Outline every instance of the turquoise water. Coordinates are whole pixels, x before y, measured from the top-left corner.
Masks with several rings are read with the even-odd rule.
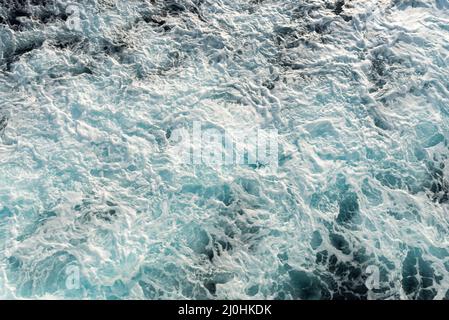
[[[0,298],[167,299],[442,299],[449,296],[448,131],[449,101],[449,4],[448,0],[282,1],[207,0],[165,1],[82,1],[70,4],[63,1],[2,1],[0,18]],[[273,164],[224,165],[192,164],[184,159],[171,135],[178,129],[192,130],[194,124],[234,134],[276,129],[279,159],[274,171]]]

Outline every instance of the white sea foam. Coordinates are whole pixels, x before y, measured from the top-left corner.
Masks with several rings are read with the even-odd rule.
[[[67,2],[46,6],[47,17],[39,6],[25,8],[33,18],[21,17],[20,23],[0,25],[0,119],[7,119],[5,130],[0,130],[0,237],[1,241],[0,296],[8,298],[96,298],[100,299],[223,298],[238,299],[445,298],[449,284],[449,266],[447,154],[449,89],[449,1],[397,1],[381,0],[349,1],[343,6],[333,1],[244,1],[238,0],[171,1],[84,1],[67,11]],[[275,172],[258,165],[212,166],[180,162],[169,138],[174,129],[191,129],[195,122],[225,132],[277,129],[280,161]],[[365,282],[378,269],[379,279],[369,291]],[[5,22],[12,11],[3,5],[0,15]]]

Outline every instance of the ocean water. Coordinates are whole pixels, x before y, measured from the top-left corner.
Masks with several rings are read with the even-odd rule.
[[[24,298],[103,299],[449,299],[449,148],[449,2],[445,0],[146,0],[21,1],[0,0],[0,298]],[[191,130],[195,125],[235,134],[275,129],[278,148],[277,164],[193,164],[182,157],[171,134],[181,128]],[[207,144],[203,149],[214,149],[217,144]]]

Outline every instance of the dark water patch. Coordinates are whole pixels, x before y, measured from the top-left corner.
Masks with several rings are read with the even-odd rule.
[[[167,32],[172,30],[173,26],[167,23],[167,17],[181,17],[187,13],[191,13],[197,16],[201,21],[206,22],[199,8],[203,1],[195,1],[191,3],[186,3],[179,1],[163,1],[165,2],[160,2],[155,11],[140,11],[140,17],[137,21],[143,21],[151,25],[157,29]]]
[[[328,256],[327,250],[319,253],[323,258],[322,263],[329,266],[329,271],[325,272],[318,270],[311,272],[297,270],[285,263],[280,270],[281,274],[285,272],[289,280],[283,282],[280,287],[276,288],[277,294],[277,299],[289,299],[287,298],[306,300],[314,300],[367,299],[367,289],[364,285],[364,280],[362,277],[362,270],[344,262],[339,262],[335,255]]]
[[[368,298],[369,289],[368,285],[374,284],[370,289],[372,293],[382,297],[386,297],[390,295],[391,289],[394,285],[389,278],[389,273],[396,268],[393,263],[386,258],[382,256],[377,257],[372,254],[368,254],[366,249],[358,244],[357,248],[348,241],[345,234],[338,234],[332,231],[329,235],[329,241],[332,246],[344,255],[344,259],[339,253],[332,253],[332,250],[320,250],[315,254],[316,273],[324,284],[328,291],[328,296],[322,294],[326,299],[341,300],[364,300]]]
[[[310,206],[324,212],[330,212],[335,213],[335,206],[338,205],[338,213],[335,219],[336,223],[340,226],[343,226],[347,228],[354,228],[361,224],[362,220],[359,204],[359,197],[352,186],[348,184],[345,176],[340,174],[336,177],[336,180],[327,190],[315,192],[311,197]]]
[[[120,211],[117,204],[111,201],[107,200],[103,203],[100,199],[83,199],[82,203],[75,206],[74,208],[75,212],[79,212],[81,221],[85,223],[92,221],[92,219],[97,219],[106,222],[112,222],[118,215]]]
[[[216,295],[216,288],[217,284],[214,282],[212,281],[208,281],[204,283],[204,287],[208,290],[211,295]]]
[[[365,284],[367,276],[362,266],[358,266],[354,263],[339,261],[335,255],[332,255],[322,263],[329,269],[324,271],[319,268],[312,272],[294,269],[289,264],[283,264],[279,271],[288,276],[288,280],[283,282],[280,287],[273,288],[278,292],[276,299],[283,299],[320,300],[364,300],[368,298],[368,289]],[[322,255],[327,257],[327,252],[323,251]]]
[[[424,300],[431,300],[435,297],[437,293],[433,286],[434,282],[439,283],[442,278],[435,275],[435,272],[431,265],[431,263],[423,258],[422,250],[418,248],[410,248],[407,253],[407,255],[402,264],[402,287],[408,296],[413,299]]]
[[[396,174],[392,172],[387,171],[385,172],[381,172],[376,174],[375,177],[381,184],[391,189],[400,189],[404,187],[402,179]]]
[[[343,13],[343,8],[345,4],[345,1],[343,0],[338,0],[333,6],[332,10],[334,14],[339,15],[342,13]]]
[[[293,299],[310,300],[315,300],[322,299],[323,295],[324,288],[322,283],[318,277],[310,273],[303,271],[296,270],[292,270],[288,272],[290,281],[285,287],[286,291],[290,293]]]
[[[227,251],[231,251],[233,248],[232,244],[228,241],[227,240],[223,240],[217,239],[214,235],[213,238],[213,244],[218,256],[220,256],[222,252]]]
[[[219,245],[217,252],[219,254],[225,251],[229,252],[234,249],[234,240],[238,243],[245,243],[250,251],[255,250],[266,233],[261,232],[263,228],[258,221],[253,215],[247,213],[246,207],[256,210],[260,208],[258,205],[247,203],[241,200],[237,200],[232,206],[221,208],[216,227],[221,230],[223,235],[216,241]]]
[[[429,6],[430,5],[426,2],[418,0],[394,0],[391,2],[391,6],[394,7],[395,7],[400,10],[405,10],[411,7],[412,8],[428,8]],[[438,1],[436,6],[440,5]]]
[[[296,48],[301,44],[307,47],[307,39],[305,38],[305,34],[302,28],[295,28],[288,26],[276,26],[273,31],[274,36],[273,37],[275,43],[282,48],[291,49]],[[273,63],[277,63],[274,60]]]
[[[318,232],[317,230],[312,233],[312,236],[310,244],[313,250],[314,250],[318,249],[321,245],[323,241],[322,237],[319,231]]]
[[[187,9],[185,5],[174,1],[167,1],[166,0],[165,5],[163,8],[164,12],[171,15],[178,15],[181,13],[185,12]]]
[[[4,62],[3,66],[4,70],[8,71],[8,72],[12,70],[12,67],[15,62],[19,61],[22,56],[33,51],[34,50],[41,48],[44,42],[44,40],[40,39],[34,42],[28,43],[17,47],[13,53],[5,56],[4,58]]]
[[[272,90],[275,88],[275,83],[272,81],[266,80],[268,81],[264,81],[262,85],[267,88],[267,89]]]
[[[289,36],[295,33],[295,29],[291,27],[287,26],[283,26],[279,25],[279,26],[274,27],[273,32],[280,37],[284,38],[285,37]]]
[[[347,22],[352,20],[352,17],[344,13],[345,1],[343,0],[337,0],[334,4],[331,3],[326,6],[329,10],[330,8],[334,14],[340,16],[344,20]]]
[[[441,204],[449,202],[449,182],[444,174],[445,164],[446,163],[442,162],[436,163],[428,160],[427,165],[429,173],[429,181],[424,184],[424,186],[429,192],[429,196],[433,201]]]
[[[330,23],[326,22],[327,23],[311,23],[306,26],[308,32],[314,32],[318,34],[322,34],[329,33],[330,31]]]
[[[163,31],[169,31],[173,28],[169,24],[168,26],[166,16],[167,18],[167,14],[163,12],[154,12],[145,10],[140,12],[140,17],[137,21],[137,22],[142,21],[154,27]]]
[[[352,252],[351,251],[349,243],[342,235],[334,233],[329,234],[330,242],[336,249],[340,251],[344,254],[348,255]]]
[[[374,123],[375,126],[383,130],[391,130],[392,128],[392,126],[387,119],[373,108],[369,113],[373,119]]]
[[[0,138],[3,135],[6,128],[8,124],[8,120],[9,120],[7,116],[5,115],[0,115]]]
[[[386,74],[386,69],[385,60],[382,58],[378,56],[374,56],[371,60],[371,72],[369,76],[369,79],[374,83],[375,87],[370,89],[371,92],[374,92],[378,90],[383,88],[387,82],[385,78]]]
[[[360,224],[360,212],[357,193],[353,192],[349,192],[343,196],[339,203],[339,212],[336,221],[340,224],[345,225],[343,224],[353,223]]]
[[[127,47],[127,43],[120,41],[116,43],[106,39],[105,39],[101,42],[100,47],[102,51],[103,52],[108,55],[118,55],[122,54]]]
[[[204,22],[206,21],[201,13],[200,8],[204,1],[203,0],[189,1],[190,2],[184,1],[169,0],[159,3],[159,15],[163,17],[169,16],[176,17],[189,13],[193,14],[199,19]]]
[[[59,49],[67,49],[74,50],[82,45],[85,40],[78,36],[72,36],[74,37],[57,38],[51,42],[51,45]]]
[[[301,270],[294,268],[287,263],[283,263],[279,268],[279,272],[282,276],[282,281],[276,282],[272,289],[276,294],[275,299],[282,300],[288,299],[313,300],[325,299],[329,296],[326,288],[320,278],[312,272]],[[289,257],[285,256],[280,256],[281,260],[287,261]]]
[[[192,224],[185,227],[184,231],[186,232],[185,237],[186,244],[197,254],[201,257],[207,258],[208,261],[213,263],[215,257],[219,257],[225,252],[229,252],[233,250],[232,244],[225,238],[219,237],[206,231],[206,229],[199,225]]]
[[[22,266],[23,264],[22,260],[15,256],[9,256],[7,260],[8,266],[11,270],[15,271],[19,270]]]
[[[206,257],[210,261],[212,261],[214,257],[214,253],[211,235],[201,226],[197,224],[192,223],[185,226],[182,231],[183,236],[183,240],[190,249],[197,254],[201,256]]]
[[[365,283],[368,276],[365,274],[366,266],[366,259],[362,259],[363,262],[355,260],[351,261],[339,261],[336,255],[332,254],[331,255],[325,250],[318,253],[316,257],[317,258],[316,262],[319,264],[325,265],[327,271],[321,273],[321,277],[329,289],[330,293],[330,298],[334,300],[345,300],[349,299],[354,300],[362,300],[367,299],[368,288],[366,287]]]
[[[88,75],[92,75],[93,73],[92,69],[90,67],[86,66],[80,66],[78,67],[72,67],[67,70],[63,71],[57,72],[50,71],[48,74],[49,77],[53,79],[58,79],[62,78],[67,75],[71,76]]]
[[[318,264],[326,264],[326,263],[328,259],[328,251],[326,250],[322,250],[317,253],[315,257],[316,257],[315,263],[316,262]]]
[[[368,78],[372,84],[372,87],[368,90],[372,93],[384,89],[387,83],[391,82],[396,81],[396,77],[395,73],[398,68],[404,64],[404,60],[398,57],[389,49],[384,48],[380,48],[373,51],[369,57],[371,64],[370,71],[368,75]],[[388,101],[383,96],[380,100],[383,104],[387,104]]]
[[[226,272],[211,272],[200,276],[200,278],[204,278],[203,283],[204,288],[208,291],[210,295],[215,296],[216,296],[217,290],[217,286],[221,284],[224,284],[230,281],[233,277],[234,276],[230,273]]]
[[[41,48],[44,42],[43,40],[38,40],[38,41],[30,43],[26,45],[19,47],[15,50],[14,55],[15,57],[19,57],[27,53],[37,49]]]
[[[64,35],[48,41],[52,47],[62,50],[69,50],[75,53],[87,53],[97,59],[101,56],[105,55],[113,57],[122,63],[127,63],[127,56],[126,51],[129,46],[127,42],[121,39],[115,40],[102,38],[97,41],[91,41],[77,35]],[[92,74],[93,72],[91,67],[87,66],[83,66],[71,70],[71,74],[75,75],[80,74]]]
[[[146,299],[155,299],[163,294],[162,290],[157,290],[154,286],[149,283],[142,280],[139,280],[138,283]]]
[[[2,6],[5,10],[6,15],[3,18],[3,23],[9,25],[14,30],[23,30],[31,28],[38,22],[42,24],[47,24],[58,20],[65,21],[69,18],[65,11],[65,6],[55,1],[37,1],[29,0],[27,1],[3,1]]]
[[[32,15],[26,11],[21,9],[14,9],[9,12],[7,20],[7,24],[14,30],[18,30],[20,27],[22,23],[20,20],[20,18],[24,17],[28,18]]]
[[[161,289],[156,289],[151,283],[141,280],[139,280],[138,283],[141,288],[144,295],[146,299],[156,299],[159,297],[163,296],[163,292],[164,293]]]
[[[166,25],[166,20],[158,16],[150,14],[143,14],[142,17],[143,21],[147,23],[151,24],[156,27],[163,27],[165,31],[169,31],[171,28],[170,26]]]
[[[307,17],[310,17],[313,13],[314,12],[319,10],[322,8],[320,4],[316,3],[301,3],[293,9],[292,14],[293,18],[298,19],[303,19]]]
[[[216,236],[214,235],[210,236],[211,240],[211,244],[210,246],[206,246],[202,252],[200,253],[206,255],[209,261],[213,262],[215,257],[220,257],[225,252],[231,252],[233,248],[232,244],[227,240],[225,239],[220,239]]]
[[[41,11],[39,15],[37,17],[41,23],[45,24],[53,22],[57,20],[66,21],[67,21],[68,17],[69,16],[65,13],[56,13],[49,11]]]

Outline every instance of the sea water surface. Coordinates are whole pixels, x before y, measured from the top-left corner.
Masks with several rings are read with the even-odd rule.
[[[449,130],[449,0],[124,0],[86,0],[78,1],[0,0],[0,298],[130,299],[449,299]],[[181,160],[170,138],[175,129],[193,127],[194,123],[224,131],[277,130],[278,160],[276,171],[264,165],[194,165]]]

